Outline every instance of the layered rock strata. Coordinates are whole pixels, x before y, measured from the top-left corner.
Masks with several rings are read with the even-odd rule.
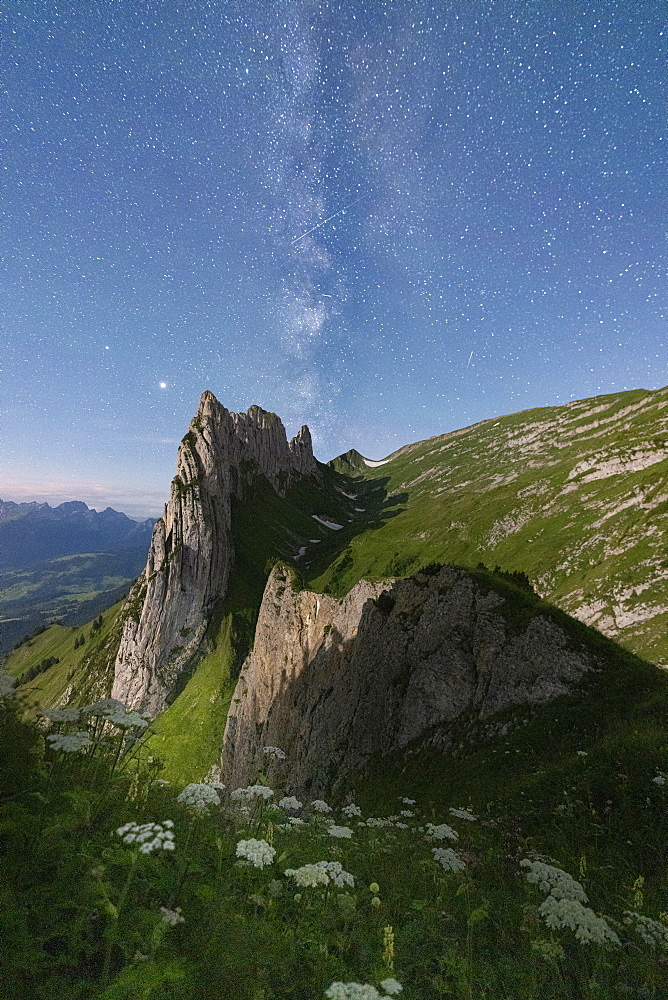
[[[163,517],[155,525],[146,567],[129,594],[126,610],[127,616],[115,664],[112,696],[135,708],[156,714],[165,706],[179,677],[202,643],[211,609],[226,593],[234,552],[231,534],[232,500],[242,500],[255,476],[263,475],[282,496],[291,484],[302,477],[318,475],[318,465],[313,455],[310,433],[306,425],[289,443],[282,422],[277,416],[253,405],[246,413],[231,413],[208,391],[202,395],[199,409],[179,447],[176,473]]]
[[[595,663],[540,606],[519,625],[504,614],[504,596],[485,588],[464,570],[447,566],[434,575],[418,574],[415,578],[382,584],[358,583],[341,603],[326,595],[294,590],[286,571],[277,566],[267,582],[252,651],[242,669],[227,720],[222,757],[222,779],[231,787],[243,786],[268,765],[263,746],[280,746],[286,754],[286,787],[289,794],[324,795],[372,755],[384,754],[424,737],[447,745],[452,725],[465,718],[478,722],[511,707],[544,703],[569,690]]]

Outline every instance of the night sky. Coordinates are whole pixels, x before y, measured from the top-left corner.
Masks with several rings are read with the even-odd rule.
[[[237,412],[255,403],[280,415],[291,435],[308,422],[322,461],[352,447],[377,460],[403,444],[504,413],[635,387],[656,388],[667,383],[665,232],[665,5],[663,0],[588,2],[489,0],[365,2],[139,0],[11,1],[2,31],[2,348],[0,495],[3,499],[78,499],[140,515],[159,513],[175,469],[175,450],[206,388]]]

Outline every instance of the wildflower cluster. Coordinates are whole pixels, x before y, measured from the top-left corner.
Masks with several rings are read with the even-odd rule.
[[[575,880],[566,872],[559,868],[544,863],[540,861],[531,861],[526,858],[519,862],[521,867],[529,869],[526,875],[527,881],[538,886],[542,892],[549,894],[558,899],[569,899],[584,903],[588,902],[588,898],[581,884]]]
[[[76,752],[92,745],[92,741],[89,735],[86,731],[77,731],[77,732],[65,734],[61,733],[47,735],[47,740],[54,750],[66,752]]]
[[[348,839],[352,838],[352,830],[348,827],[344,826],[330,825],[327,831],[329,835],[337,838]]]
[[[634,911],[624,911],[624,923],[628,925],[634,925],[635,930],[644,943],[657,950],[668,951],[668,927],[662,923],[640,914]]]
[[[165,820],[161,823],[154,823],[138,824],[130,822],[122,826],[115,831],[122,838],[123,844],[139,844],[139,853],[149,854],[156,850],[175,850],[173,829],[173,821]]]
[[[582,885],[561,869],[540,862],[523,859],[519,865],[529,869],[526,875],[527,880],[537,885],[544,892],[549,893],[539,908],[539,913],[550,929],[568,928],[572,930],[579,943],[620,944],[619,938],[610,928],[604,919],[596,915],[593,910],[583,905],[589,900]]]
[[[458,818],[463,819],[469,821],[476,821],[478,817],[477,817],[469,811],[465,809],[461,808],[450,808],[449,810],[450,814]]]
[[[265,746],[263,749],[264,754],[269,756],[275,760],[284,760],[286,756],[285,752],[281,748],[272,746]]]
[[[346,885],[354,887],[355,883],[354,877],[348,872],[344,870],[340,862],[333,862],[321,861],[316,863],[316,867],[326,872],[333,883],[340,888]]]
[[[261,869],[273,862],[276,853],[275,849],[264,840],[252,839],[239,841],[236,846],[236,856],[248,862],[254,867]]]
[[[431,823],[426,823],[426,832],[428,836],[434,839],[445,839],[458,840],[459,838],[458,834],[447,824],[443,824],[435,825]]]
[[[369,984],[335,982],[324,992],[328,1000],[385,1000],[389,997],[397,995],[403,988],[394,978],[388,978],[379,984],[384,993],[379,993],[375,987]]]
[[[42,717],[53,723],[75,723],[80,721],[81,709],[73,706],[55,706],[40,713]]]
[[[204,815],[208,814],[210,807],[220,805],[220,800],[218,792],[212,785],[202,783],[189,783],[177,797],[177,801],[184,804],[198,815]]]
[[[454,872],[466,869],[465,863],[454,850],[441,848],[432,848],[432,852],[436,861],[440,862],[442,866],[445,870]]]
[[[349,818],[362,816],[362,812],[361,808],[353,803],[352,803],[340,809],[342,813]]]
[[[272,789],[267,786],[257,784],[255,785],[236,789],[232,791],[231,796],[232,800],[247,803],[256,798],[266,800],[272,797],[274,793]]]
[[[328,885],[330,881],[330,877],[327,871],[318,865],[314,864],[307,864],[297,869],[286,869],[284,873],[285,876],[294,880],[296,884],[302,887],[311,887],[324,886]]]
[[[148,724],[147,718],[138,712],[129,709],[119,700],[112,698],[104,698],[83,707],[71,706],[54,706],[41,712],[41,716],[51,723],[79,723],[86,717],[98,718],[121,729],[140,728],[145,728]]]
[[[310,804],[311,809],[317,812],[326,813],[332,813],[332,808],[323,800],[315,799]]]
[[[299,811],[303,806],[301,802],[294,796],[283,796],[278,803],[279,807],[287,811]]]
[[[581,943],[620,944],[619,938],[609,927],[605,920],[595,914],[593,910],[572,899],[557,899],[550,894],[539,908],[539,912],[548,927],[555,929],[566,927],[574,931],[576,939]]]
[[[122,729],[137,728],[145,728],[148,724],[147,718],[138,712],[129,709],[119,700],[112,698],[104,698],[85,706],[80,709],[81,715],[86,715],[103,719],[105,723],[110,723]]]
[[[185,918],[182,914],[181,908],[177,907],[174,911],[162,905],[159,909],[163,921],[170,926],[174,926],[185,922]]]

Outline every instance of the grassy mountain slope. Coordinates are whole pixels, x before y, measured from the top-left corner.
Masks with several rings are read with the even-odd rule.
[[[69,627],[55,624],[26,640],[6,657],[3,666],[12,676],[19,679],[33,671],[36,675],[19,686],[31,714],[44,707],[67,702],[79,705],[108,694],[113,677],[113,664],[120,637],[123,600],[95,619],[99,624]],[[44,670],[39,668],[52,657],[58,661]]]
[[[536,589],[551,601],[651,660],[668,664],[668,573],[666,520],[668,516],[668,388],[653,392],[637,390],[509,415],[401,448],[383,464],[371,468],[351,452],[331,464],[347,478],[353,524],[348,521],[327,552],[307,550],[303,571],[310,587],[342,595],[360,579],[407,575],[422,564],[436,560],[474,566],[481,562],[527,573]]]

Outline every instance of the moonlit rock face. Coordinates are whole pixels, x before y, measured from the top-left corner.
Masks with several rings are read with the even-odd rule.
[[[446,566],[433,576],[376,583],[361,580],[340,603],[329,595],[293,590],[281,568],[276,566],[268,579],[259,616],[254,646],[242,669],[227,719],[221,764],[224,780],[239,784],[248,780],[262,764],[262,747],[279,740],[291,764],[285,791],[303,799],[337,793],[349,774],[374,755],[382,755],[419,740],[431,740],[447,748],[455,721],[470,716],[474,727],[499,712],[517,706],[544,703],[567,691],[597,665],[586,649],[576,648],[556,619],[537,612],[520,632],[513,632],[503,615],[504,596],[481,587],[466,570]],[[448,839],[456,832],[444,824],[433,829],[431,836]],[[379,607],[378,596],[386,590],[391,599]]]
[[[163,518],[156,523],[146,566],[129,595],[126,605],[127,615],[114,670],[113,697],[154,716],[163,709],[179,675],[197,650],[203,638],[211,609],[226,593],[234,552],[231,534],[232,499],[242,500],[256,475],[263,475],[281,496],[297,479],[318,474],[318,465],[313,455],[310,432],[306,426],[289,442],[280,418],[254,405],[245,413],[229,413],[208,390],[202,395],[199,408],[178,450],[176,474]]]

